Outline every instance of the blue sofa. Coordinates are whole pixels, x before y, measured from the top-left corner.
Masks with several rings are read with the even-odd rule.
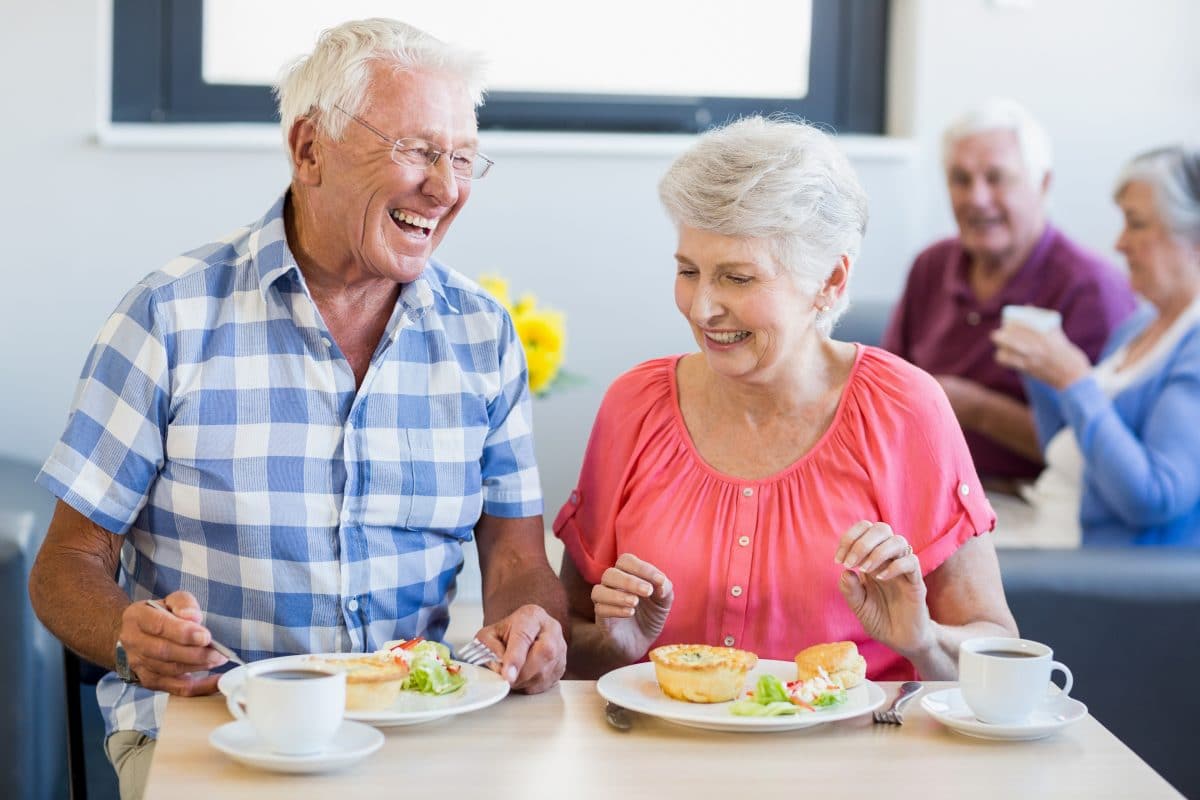
[[[29,603],[27,585],[29,569],[49,519],[52,498],[32,484],[37,467],[10,459],[0,459],[0,593],[0,630],[12,645],[0,663],[0,684],[6,687],[6,698],[0,720],[0,787],[5,797],[39,800],[66,796],[65,720],[61,645],[37,622]]]
[[[8,800],[57,800],[68,797],[65,698],[62,645],[37,621],[30,604],[27,588],[29,570],[48,525],[55,499],[33,483],[38,465],[7,457],[0,457],[0,632],[9,643],[0,662],[0,684],[7,689],[0,710],[0,796]],[[94,686],[84,685],[77,688],[81,701],[89,800],[117,800],[116,778],[102,748],[103,726],[97,705]]]

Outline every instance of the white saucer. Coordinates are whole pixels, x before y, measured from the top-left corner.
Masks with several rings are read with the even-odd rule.
[[[1061,694],[1048,696],[1046,700],[1025,722],[1008,724],[992,724],[979,721],[966,704],[960,689],[954,688],[929,693],[922,697],[921,704],[925,711],[942,724],[961,734],[983,739],[1017,741],[1041,739],[1048,736],[1086,716],[1088,708],[1082,702]]]
[[[209,741],[213,747],[245,765],[284,773],[310,773],[336,770],[351,765],[377,750],[384,744],[384,736],[380,731],[368,725],[347,720],[343,722],[325,750],[317,754],[300,756],[283,755],[272,752],[260,741],[249,721],[235,721],[220,726],[210,734]]]

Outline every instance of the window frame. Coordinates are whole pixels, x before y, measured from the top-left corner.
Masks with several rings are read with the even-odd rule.
[[[884,133],[887,34],[890,0],[814,0],[808,95],[803,99],[722,98],[490,92],[479,114],[480,130],[640,133],[694,133],[745,114],[791,113],[843,133]],[[183,124],[279,123],[271,87],[205,83],[202,78],[202,3],[197,0],[113,0],[113,13],[110,123],[138,123],[167,126]]]

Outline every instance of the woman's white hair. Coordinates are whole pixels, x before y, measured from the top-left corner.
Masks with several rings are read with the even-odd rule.
[[[476,107],[483,101],[485,62],[481,54],[446,43],[415,27],[393,19],[373,18],[347,22],[322,32],[312,52],[295,60],[283,70],[275,88],[285,142],[296,118],[311,117],[322,132],[338,141],[348,123],[346,114],[333,113],[336,105],[356,115],[363,110],[371,78],[371,64],[382,63],[400,71],[426,71],[450,76],[463,81]]]
[[[674,223],[725,235],[766,240],[779,263],[799,277],[807,290],[817,292],[843,256],[856,259],[867,222],[867,199],[850,164],[831,136],[804,122],[784,117],[762,118],[755,115],[706,132],[671,165],[659,184],[660,199]],[[849,294],[846,290],[829,311],[818,312],[816,325],[826,335],[849,305]]]
[[[1028,175],[1036,185],[1040,185],[1052,168],[1052,149],[1049,137],[1043,127],[1026,108],[1011,99],[993,98],[967,111],[952,121],[944,130],[942,144],[943,164],[947,168],[954,147],[962,140],[973,135],[1001,130],[1014,132],[1020,154]]]
[[[1159,213],[1172,231],[1196,245],[1200,245],[1200,147],[1176,145],[1152,150],[1135,156],[1122,169],[1115,184],[1114,196],[1117,200],[1130,182],[1141,181],[1150,185],[1154,191]]]

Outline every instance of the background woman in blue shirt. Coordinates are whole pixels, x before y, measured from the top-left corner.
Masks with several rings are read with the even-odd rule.
[[[1115,246],[1128,260],[1130,285],[1147,303],[1115,332],[1096,367],[1057,330],[1042,332],[1014,322],[994,333],[998,361],[1023,373],[1048,467],[1025,496],[1042,513],[1039,526],[1078,525],[1083,544],[1200,545],[1200,148],[1171,146],[1136,156],[1121,172],[1114,195],[1126,222]],[[1064,519],[1060,510],[1072,484],[1078,496],[1077,520]]]

